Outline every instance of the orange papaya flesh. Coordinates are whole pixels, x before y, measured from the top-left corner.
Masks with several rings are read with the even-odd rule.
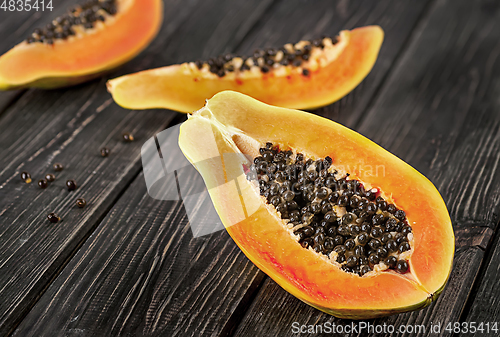
[[[97,19],[87,24],[83,15],[77,18],[81,23],[71,25],[72,34],[61,38],[51,37],[50,40],[42,37],[36,32],[26,40],[17,45],[0,57],[0,90],[28,87],[51,88],[62,87],[81,83],[97,77],[104,73],[112,70],[134,57],[148,45],[157,33],[162,21],[162,10],[163,4],[161,0],[115,0],[112,15],[101,9],[93,14]],[[63,22],[63,18],[54,19],[51,35],[62,34],[63,25],[56,22]],[[75,14],[66,14],[65,18],[83,12],[82,7],[77,7]],[[63,23],[69,25],[68,20]]]
[[[439,193],[431,182],[403,161],[359,134],[327,119],[300,111],[270,106],[237,92],[221,92],[208,101],[205,107],[191,115],[181,127],[179,142],[182,151],[203,177],[215,207],[229,234],[249,259],[287,291],[312,306],[337,317],[355,319],[366,319],[419,309],[428,305],[439,296],[450,274],[454,252],[454,236],[448,211]],[[291,236],[284,223],[270,205],[266,205],[253,185],[245,179],[245,170],[250,164],[246,155],[252,158],[257,155],[259,146],[269,141],[300,152],[310,158],[333,158],[333,166],[347,168],[353,178],[359,179],[367,188],[378,188],[386,200],[405,210],[413,235],[412,250],[409,259],[409,273],[399,274],[391,270],[379,271],[360,276],[342,271],[326,258],[310,249],[305,249]],[[371,169],[378,166],[385,170],[376,174]]]
[[[285,45],[290,54],[298,50],[303,51],[307,44],[311,50],[306,61],[302,57],[298,57],[285,66],[280,64],[284,57],[283,52],[278,51],[273,58],[274,66],[263,65],[264,61],[271,57],[256,57],[247,60],[243,69],[244,59],[237,57],[230,60],[230,66],[225,65],[212,71],[213,66],[192,62],[144,71],[110,80],[107,88],[117,103],[126,108],[134,109],[165,108],[185,112],[191,112],[202,107],[206,100],[222,90],[233,90],[249,95],[268,104],[297,109],[318,107],[327,105],[343,97],[356,87],[368,74],[376,61],[383,38],[383,30],[378,26],[367,26],[348,31],[342,31],[336,41],[326,38],[321,41],[322,47],[315,47],[310,41],[302,41],[294,45]],[[293,66],[296,61],[300,62],[300,66]],[[232,66],[232,71],[223,71]],[[253,63],[258,62],[258,66]]]

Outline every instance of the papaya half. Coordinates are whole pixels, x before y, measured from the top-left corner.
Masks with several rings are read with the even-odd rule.
[[[76,6],[63,15],[50,22],[43,28],[36,29],[28,38],[11,49],[0,57],[0,90],[29,87],[54,88],[78,84],[97,77],[115,68],[131,59],[146,47],[156,35],[162,22],[162,0],[90,0],[80,6]]]
[[[441,293],[451,271],[454,252],[454,233],[446,206],[434,185],[409,165],[363,136],[337,123],[310,113],[267,105],[241,93],[226,91],[217,94],[201,109],[189,115],[180,128],[179,144],[182,151],[203,177],[216,210],[231,237],[250,260],[287,291],[311,306],[340,318],[366,319],[419,309],[429,305]]]
[[[279,49],[256,50],[252,57],[241,57],[230,54],[204,61],[191,62],[138,72],[108,81],[108,90],[118,104],[126,108],[133,109],[165,108],[183,112],[191,112],[202,107],[206,99],[223,90],[231,90],[243,93],[269,104],[291,108],[314,108],[327,105],[343,97],[356,87],[368,74],[376,61],[383,38],[383,30],[378,26],[368,26],[348,31],[342,31],[337,37],[287,44]]]

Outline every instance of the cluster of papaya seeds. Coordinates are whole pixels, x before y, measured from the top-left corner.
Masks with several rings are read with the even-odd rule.
[[[411,243],[413,239],[412,229],[407,220],[405,212],[383,198],[377,189],[366,190],[359,180],[349,178],[348,174],[340,178],[338,172],[332,165],[332,160],[329,156],[315,160],[306,158],[302,153],[294,153],[290,150],[281,151],[279,147],[268,141],[259,151],[259,156],[255,157],[247,175],[248,180],[257,180],[259,185],[259,193],[279,212],[280,216],[292,229],[297,240],[304,249],[313,249],[316,253],[326,255],[344,271],[362,276],[375,270],[380,271],[389,268],[403,274],[407,272],[409,267],[407,259],[411,253]]]
[[[106,0],[102,1],[98,0],[89,0],[79,6],[76,6],[63,15],[46,24],[45,28],[36,28],[34,31],[26,40],[27,44],[39,42],[49,44],[53,44],[55,40],[64,40],[76,34],[75,29],[81,29],[86,30],[94,28],[96,22],[99,21],[104,22],[107,18],[116,14],[117,12],[116,0]]]

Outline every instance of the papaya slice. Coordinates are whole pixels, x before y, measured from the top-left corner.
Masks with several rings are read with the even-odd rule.
[[[119,66],[134,57],[148,45],[157,33],[162,21],[162,0],[89,0],[83,5],[74,7],[66,14],[55,19],[42,29],[36,29],[33,34],[0,57],[0,90],[28,87],[55,88],[77,84],[97,77]]]
[[[217,94],[201,109],[189,115],[188,120],[181,125],[179,143],[181,150],[203,177],[216,210],[229,234],[249,259],[287,291],[311,306],[338,317],[353,319],[366,319],[419,309],[428,305],[439,296],[450,274],[454,252],[454,233],[446,206],[437,190],[431,182],[406,163],[360,134],[334,122],[310,113],[267,105],[241,93],[226,91]],[[363,246],[365,250],[372,250],[371,255],[398,256],[398,265],[390,267],[390,262],[367,261],[360,254],[358,266],[351,268],[340,256],[356,261],[345,249],[363,250],[348,245],[349,233],[353,235],[353,245],[360,246],[366,241],[355,227],[368,225],[372,228],[366,234],[383,246],[371,247],[371,241]],[[300,188],[301,183],[317,188],[308,209],[314,215],[306,220],[302,209],[299,218],[292,220],[297,205],[293,204],[309,187]],[[363,208],[345,206],[342,216],[340,202],[341,197],[356,199],[359,204],[365,199]],[[322,198],[336,203],[326,211],[314,211],[313,203]],[[343,249],[326,249],[326,240],[336,240],[335,236],[344,236]],[[398,251],[383,241],[383,236],[403,239]],[[322,188],[321,177],[342,182],[345,186],[335,191],[327,181]],[[306,238],[306,230],[301,221],[316,229],[314,237]],[[305,172],[294,177],[286,167],[305,168]],[[377,204],[377,211],[369,214],[369,203]],[[360,187],[356,193],[349,193],[351,184]],[[267,173],[263,172],[261,163],[266,161]],[[316,180],[299,181],[306,175]],[[280,204],[274,202],[273,195],[281,198]],[[329,239],[330,229],[337,234]],[[290,198],[290,186],[296,189]],[[272,181],[280,183],[273,190]],[[323,162],[325,169],[317,169]],[[347,230],[357,232],[339,234]],[[287,185],[288,179],[296,183]],[[391,251],[384,253],[384,246]],[[401,225],[403,230],[394,228]]]
[[[368,26],[348,31],[341,31],[338,37],[309,41],[301,41],[294,45],[288,44],[279,49],[257,50],[251,58],[236,57],[230,54],[211,59],[206,62],[196,61],[144,71],[110,80],[108,84],[108,90],[118,104],[126,108],[135,109],[165,108],[183,112],[191,112],[202,107],[206,99],[223,90],[231,90],[244,93],[269,104],[291,108],[314,108],[330,104],[346,95],[360,83],[368,74],[376,61],[383,38],[383,30],[378,26]]]

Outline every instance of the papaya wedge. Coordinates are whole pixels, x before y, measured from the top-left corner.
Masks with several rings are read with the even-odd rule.
[[[0,57],[0,90],[23,88],[28,87],[55,88],[78,84],[100,76],[130,60],[146,47],[156,35],[162,22],[162,10],[163,4],[161,0],[91,0],[81,6],[77,6],[64,15],[55,19],[42,29],[36,29],[33,34]]]
[[[311,41],[301,41],[295,45],[289,44],[280,49],[257,50],[252,58],[236,57],[230,54],[204,62],[198,61],[168,66],[127,75],[108,81],[108,90],[118,104],[126,108],[133,109],[165,108],[187,113],[201,108],[206,100],[218,92],[225,90],[231,90],[243,93],[269,104],[291,108],[314,108],[327,105],[343,97],[356,87],[367,75],[373,67],[383,40],[383,30],[378,26],[369,26],[347,31],[341,31],[338,37]]]
[[[287,291],[311,306],[338,317],[353,319],[366,319],[414,310],[427,306],[439,296],[451,272],[454,250],[454,234],[447,208],[438,191],[430,181],[406,163],[376,144],[359,134],[330,120],[305,112],[267,105],[240,93],[226,91],[217,94],[206,103],[205,107],[189,115],[180,128],[179,147],[203,177],[214,205],[228,233],[249,259]],[[379,207],[384,210],[391,210],[384,202],[390,203],[406,229],[412,228],[405,246],[412,248],[404,253],[408,269],[401,272],[383,265],[361,276],[333,261],[336,251],[325,254],[299,243],[300,233],[290,230],[291,215],[285,222],[283,215],[287,210],[279,211],[263,197],[259,185],[248,179],[253,157],[265,160],[271,143],[279,145],[273,149],[275,158],[281,153],[287,158],[293,153],[297,158],[294,165],[298,166],[298,155],[303,156],[311,169],[323,158],[329,158],[331,176],[339,172],[349,172],[343,182],[359,181],[364,188],[360,199],[376,197],[364,191],[377,191]],[[373,220],[372,227],[385,228],[386,225],[375,226],[375,218],[380,219],[388,212],[378,212],[367,217]],[[341,224],[327,221],[326,225],[340,231]],[[387,230],[384,235],[395,234],[393,230]],[[342,195],[347,195],[347,190],[341,190]],[[320,218],[328,216],[319,212]],[[323,226],[318,220],[317,227]]]

